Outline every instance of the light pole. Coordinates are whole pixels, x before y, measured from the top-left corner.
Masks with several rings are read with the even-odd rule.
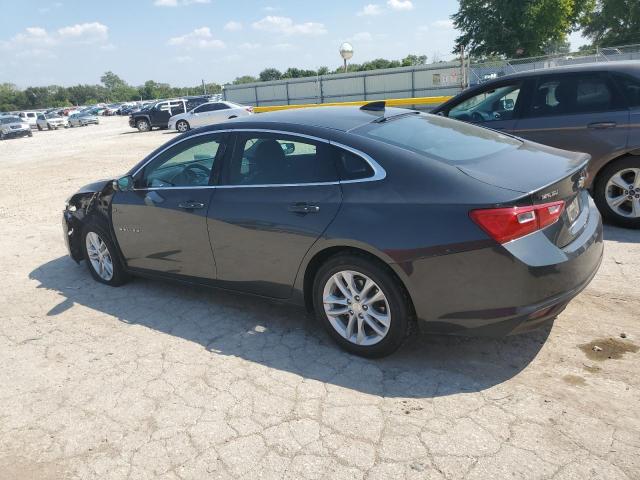
[[[344,42],[341,46],[339,51],[342,58],[343,58],[344,64],[344,72],[347,73],[347,61],[352,58],[354,51],[353,52],[353,47],[350,43],[346,42]]]

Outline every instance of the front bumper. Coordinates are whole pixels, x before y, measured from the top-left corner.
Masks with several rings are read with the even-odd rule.
[[[557,316],[573,298],[585,288],[596,274],[603,256],[603,230],[601,218],[593,202],[589,197],[589,218],[586,226],[579,236],[561,250],[546,239],[542,231],[516,241],[521,243],[520,248],[539,258],[556,258],[553,262],[533,266],[523,261],[502,245],[435,257],[412,261],[407,287],[412,297],[418,318],[424,321],[425,329],[432,332],[452,334],[498,336],[526,331],[536,327]]]
[[[27,129],[12,129],[7,131],[3,133],[4,138],[18,138],[32,135],[31,129]]]
[[[69,210],[65,209],[63,212],[62,219],[63,237],[69,254],[74,261],[79,262],[84,258],[80,244],[80,224],[74,216]]]

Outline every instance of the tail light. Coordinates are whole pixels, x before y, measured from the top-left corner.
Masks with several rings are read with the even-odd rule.
[[[534,232],[557,222],[564,210],[565,204],[564,200],[555,202],[531,206],[473,210],[470,213],[470,217],[488,234],[499,243],[503,244]]]

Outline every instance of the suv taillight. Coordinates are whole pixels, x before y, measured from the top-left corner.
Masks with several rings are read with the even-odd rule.
[[[499,243],[503,244],[534,232],[557,222],[564,210],[565,201],[554,202],[531,206],[488,209],[472,210],[470,216],[483,230]]]

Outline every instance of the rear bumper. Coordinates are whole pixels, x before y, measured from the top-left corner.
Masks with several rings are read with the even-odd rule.
[[[416,261],[411,264],[412,269],[407,287],[412,297],[418,318],[423,320],[426,330],[439,333],[471,335],[501,336],[530,330],[557,316],[576,295],[585,288],[596,274],[603,256],[603,231],[601,217],[591,199],[589,199],[589,220],[582,233],[562,250],[554,245],[540,232],[516,241],[521,243],[519,249],[537,257],[534,266],[501,245]]]

